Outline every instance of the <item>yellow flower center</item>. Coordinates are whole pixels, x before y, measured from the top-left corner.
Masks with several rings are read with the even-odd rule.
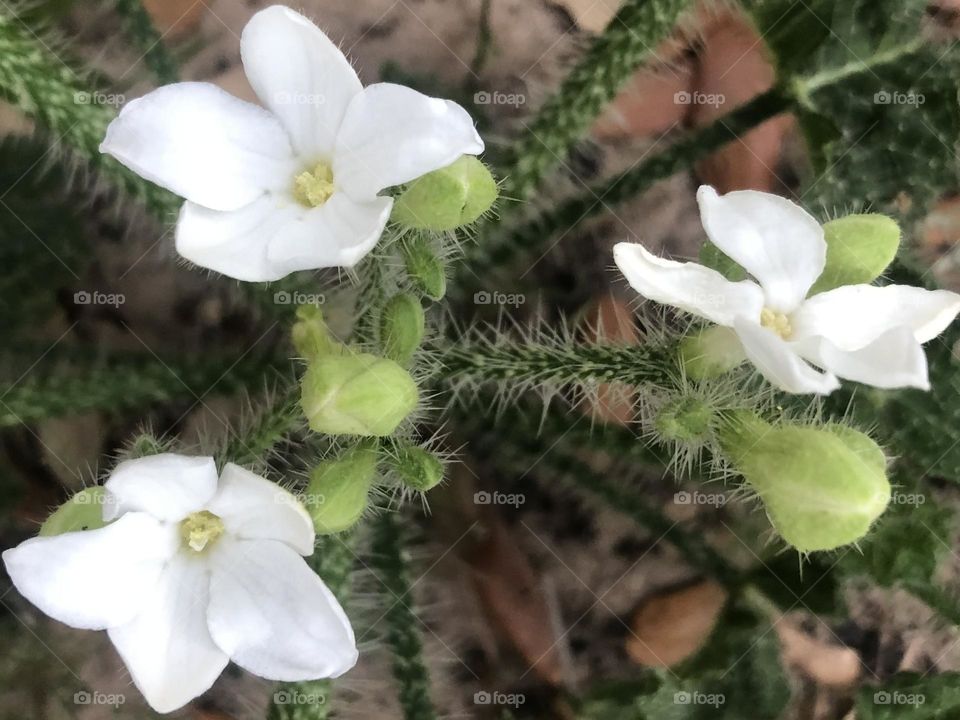
[[[296,176],[294,182],[294,196],[298,202],[308,207],[317,207],[324,204],[332,195],[334,191],[332,168],[324,162],[319,162],[312,170],[303,172]]]
[[[774,332],[783,339],[787,339],[792,335],[793,331],[790,321],[786,314],[764,307],[761,312],[760,324],[764,327]]]
[[[180,534],[185,545],[195,552],[201,553],[224,533],[224,526],[220,517],[208,511],[204,510],[189,514],[180,524]]]

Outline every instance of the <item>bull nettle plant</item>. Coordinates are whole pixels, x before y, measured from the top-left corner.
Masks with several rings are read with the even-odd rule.
[[[61,63],[9,8],[0,8],[0,91],[70,149],[63,162],[84,163],[114,186],[123,205],[143,204],[162,222],[177,208],[175,249],[192,264],[250,284],[276,280],[285,291],[328,291],[337,308],[304,305],[280,316],[288,341],[276,359],[227,358],[213,366],[181,359],[185,374],[244,391],[271,377],[276,387],[222,445],[196,456],[144,434],[102,484],[78,492],[50,515],[37,536],[2,554],[10,579],[41,611],[74,627],[106,630],[148,703],[158,712],[174,711],[210,687],[230,660],[261,677],[294,684],[274,695],[270,718],[326,719],[334,679],[358,661],[348,589],[357,538],[369,533],[403,714],[411,720],[435,718],[418,627],[411,610],[405,530],[396,513],[442,483],[450,456],[435,429],[449,422],[508,472],[535,456],[560,480],[607,502],[677,547],[691,565],[728,585],[730,613],[745,610],[759,628],[778,598],[762,595],[756,569],[735,568],[704,540],[668,521],[632,487],[596,475],[581,451],[606,450],[632,478],[640,465],[667,465],[686,481],[724,480],[764,510],[773,536],[811,561],[819,551],[841,555],[829,570],[842,578],[865,575],[882,585],[900,584],[957,623],[956,603],[934,583],[936,543],[926,555],[902,538],[950,528],[942,510],[886,518],[894,486],[924,492],[924,465],[960,483],[951,429],[960,374],[953,352],[960,295],[924,285],[910,254],[911,217],[891,218],[903,193],[915,193],[910,212],[960,185],[955,176],[934,168],[925,183],[902,184],[927,162],[921,153],[900,153],[904,138],[861,137],[856,151],[837,151],[838,138],[860,136],[866,94],[902,89],[912,67],[934,100],[921,124],[955,142],[960,134],[955,74],[944,73],[959,51],[924,38],[921,3],[854,1],[848,13],[830,3],[744,2],[778,62],[777,86],[585,196],[537,204],[536,215],[498,202],[500,176],[508,199],[529,199],[618,89],[693,12],[685,0],[629,0],[493,172],[479,157],[485,147],[466,109],[398,84],[363,86],[344,55],[311,20],[279,5],[254,14],[239,42],[245,72],[262,105],[244,102],[207,83],[176,83],[176,69],[137,3],[123,2],[124,16],[163,86],[127,104],[116,116],[102,106],[71,102],[87,81]],[[668,308],[643,314],[645,332],[636,344],[584,340],[566,326],[487,325],[455,314],[480,280],[508,277],[517,260],[610,204],[631,196],[785,110],[797,114],[823,185],[818,198],[834,217],[823,222],[792,200],[757,191],[697,192],[706,237],[699,264],[659,258],[637,243],[619,243],[610,258],[638,294]],[[68,369],[47,358],[2,395],[5,426],[89,409],[128,410],[184,393],[147,358],[109,358],[118,382],[104,383],[97,362],[80,353]],[[633,400],[633,423],[582,432],[579,403],[592,406],[618,386]],[[630,708],[653,714],[679,685],[658,678],[628,692]],[[716,642],[704,652],[702,681],[724,685],[711,670],[751,650]],[[275,473],[279,455],[301,465],[303,481],[287,476],[284,489],[262,476]],[[578,704],[581,717],[620,707],[599,689]],[[870,172],[893,143],[904,173]],[[301,270],[343,269],[336,293]],[[749,707],[758,718],[782,712],[782,693],[770,693],[771,703]],[[304,705],[283,702],[298,691],[325,699]],[[856,58],[844,57],[834,40],[858,47]],[[273,295],[277,286],[252,285],[249,295]],[[814,66],[795,64],[800,40]],[[501,420],[484,422],[476,404]],[[839,113],[836,97],[855,99]],[[686,325],[669,308],[694,316]],[[941,439],[917,428],[940,428]]]

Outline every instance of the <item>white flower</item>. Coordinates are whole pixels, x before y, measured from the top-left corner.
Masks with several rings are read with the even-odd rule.
[[[358,658],[353,631],[337,600],[301,557],[313,553],[315,536],[311,520],[296,498],[277,485],[230,463],[218,479],[213,458],[160,454],[120,463],[105,485],[103,517],[110,522],[102,528],[29,539],[1,556],[17,589],[46,614],[73,627],[106,631],[149,704],[160,713],[176,710],[209,688],[230,660],[254,674],[273,680],[292,681],[338,676],[353,667]]]
[[[364,88],[344,55],[314,23],[284,6],[272,6],[255,14],[242,32],[241,53],[247,78],[265,108],[240,100],[209,83],[185,82],[162,87],[126,105],[109,127],[100,149],[145,178],[185,198],[176,228],[176,248],[182,256],[198,265],[247,282],[276,280],[294,271],[335,266],[352,267],[375,246],[391,213],[392,200],[377,193],[450,164],[464,154],[477,155],[485,148],[466,110],[453,102],[431,98],[403,86],[381,82]]]
[[[795,203],[775,195],[754,191],[736,191],[720,197],[712,187],[702,186],[697,195],[706,234],[719,249],[746,270],[755,280],[729,281],[718,272],[695,263],[679,263],[654,256],[638,244],[620,243],[614,247],[614,260],[632,287],[646,298],[681,309],[733,330],[744,354],[772,384],[788,392],[828,394],[839,386],[838,377],[883,388],[910,387],[929,389],[927,363],[921,344],[941,334],[960,311],[960,295],[944,290],[931,291],[909,286],[848,285],[807,297],[810,288],[824,270],[826,255],[824,232],[818,222]]]

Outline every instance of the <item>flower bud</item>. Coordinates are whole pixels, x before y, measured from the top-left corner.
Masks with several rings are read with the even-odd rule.
[[[705,439],[709,435],[715,414],[713,408],[702,399],[694,397],[681,397],[664,406],[658,413],[654,421],[654,426],[659,435],[665,439],[683,442]]]
[[[757,492],[764,504],[771,523],[787,542],[801,552],[830,550],[858,541],[866,535],[871,525],[884,511],[890,499],[891,489],[886,474],[886,460],[882,451],[869,436],[845,426],[834,424],[818,427],[789,424],[773,426],[751,413],[740,412],[731,419],[721,433],[721,445],[731,462]]]
[[[484,164],[472,155],[464,155],[448,166],[431,172],[411,182],[395,201],[391,218],[402,225],[412,228],[438,231],[451,230],[472,223],[492,206],[498,195],[498,188],[495,180]]]
[[[360,446],[335,459],[322,462],[312,471],[306,493],[306,507],[313,520],[317,534],[333,534],[349,529],[359,520],[369,504],[369,491],[376,476],[377,464],[376,450],[368,446]]]
[[[408,363],[423,339],[425,324],[424,312],[419,299],[410,293],[401,293],[394,296],[386,303],[381,316],[381,342],[385,356],[403,365]]]
[[[680,359],[687,376],[699,380],[716,377],[725,373],[740,365],[746,358],[742,345],[733,329],[722,326],[713,326],[682,339],[679,349]]]
[[[845,285],[870,283],[882,274],[895,257],[900,243],[900,228],[892,218],[878,214],[854,214],[828,222],[823,227],[827,248],[825,269],[811,289],[811,295]]]
[[[414,408],[418,400],[417,386],[408,372],[394,361],[365,353],[348,353],[343,355],[325,355],[312,360],[303,378],[301,390],[301,405],[311,429],[317,432],[335,435],[389,436]]]
[[[98,529],[104,527],[106,523],[102,516],[104,504],[107,497],[105,489],[101,486],[92,486],[77,493],[53,512],[40,527],[39,536],[53,536],[69,532]]]
[[[320,309],[314,305],[301,305],[296,312],[297,320],[291,331],[292,341],[297,352],[304,359],[311,360],[323,355],[341,354],[343,346],[332,338],[324,320]]]
[[[444,265],[434,253],[425,237],[415,236],[403,242],[404,259],[407,271],[411,278],[423,294],[434,300],[439,300],[444,296],[446,289],[446,278]]]
[[[434,454],[420,447],[405,442],[398,443],[396,456],[391,459],[391,465],[405,485],[417,491],[425,492],[431,489],[441,482],[443,478],[443,464]]]

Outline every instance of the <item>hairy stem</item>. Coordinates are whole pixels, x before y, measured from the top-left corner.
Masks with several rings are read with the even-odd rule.
[[[720,148],[765,121],[789,109],[791,100],[781,89],[773,89],[761,95],[702,129],[691,132],[662,152],[606,182],[591,187],[586,194],[572,198],[509,231],[485,236],[480,243],[472,247],[466,261],[470,270],[462,267],[457,277],[456,289],[462,294],[477,277],[488,277],[499,268],[507,267],[520,256],[542,249],[555,234],[569,232],[581,223],[615,205],[633,197],[660,181],[687,167],[703,156]]]
[[[540,109],[512,150],[510,161],[505,170],[506,179],[502,191],[504,197],[523,200],[529,197],[549,170],[565,160],[573,143],[583,135],[597,116],[644,60],[654,54],[653,49],[674,30],[682,11],[692,4],[689,0],[627,0],[602,34],[598,36],[582,59],[569,73],[558,90]]]
[[[384,512],[375,522],[373,530],[373,565],[378,577],[387,591],[383,601],[389,606],[384,617],[387,627],[387,641],[393,654],[393,672],[399,687],[399,699],[405,720],[434,720],[436,716],[429,694],[429,677],[422,658],[423,645],[417,617],[410,608],[412,601],[404,539],[397,517],[393,512]]]

